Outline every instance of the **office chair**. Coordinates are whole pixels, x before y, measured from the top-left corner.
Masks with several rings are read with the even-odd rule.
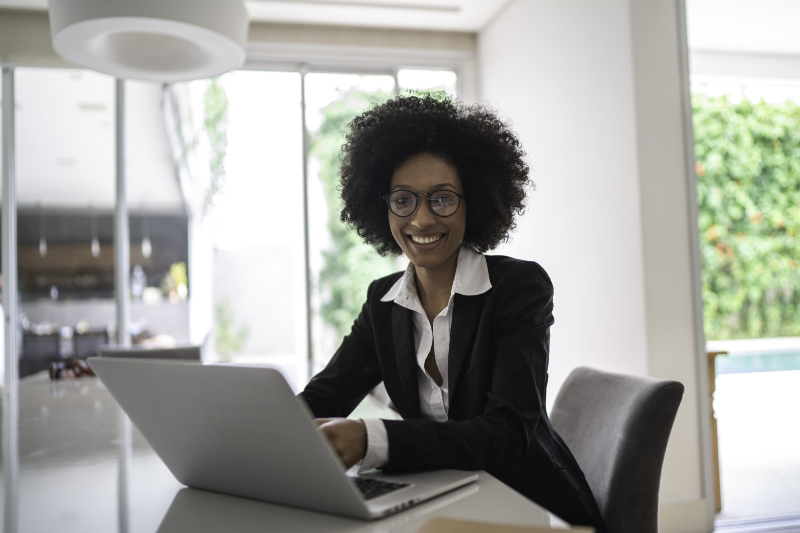
[[[550,418],[553,426],[568,445],[585,475],[610,533],[657,533],[658,497],[661,471],[668,440],[684,390],[684,385],[677,381],[611,373],[584,367],[574,369],[561,388],[555,401]]]
[[[150,349],[144,348],[123,348],[115,346],[101,346],[98,351],[99,357],[125,357],[155,359],[172,359],[201,361],[201,351],[199,346],[193,346],[169,348],[154,348]]]

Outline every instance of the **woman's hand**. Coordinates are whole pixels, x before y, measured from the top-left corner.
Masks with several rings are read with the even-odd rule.
[[[361,420],[353,420],[342,418],[314,419],[315,425],[331,444],[345,465],[348,469],[365,457],[367,443],[366,426]]]

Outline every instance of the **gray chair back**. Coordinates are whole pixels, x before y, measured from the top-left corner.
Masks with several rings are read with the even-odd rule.
[[[550,418],[553,426],[568,445],[585,475],[610,533],[657,533],[658,497],[662,465],[670,433],[685,387],[677,381],[611,373],[584,367],[574,369],[558,393]]]
[[[201,361],[201,351],[199,346],[193,346],[169,348],[122,348],[114,346],[101,346],[98,351],[99,357],[125,357],[136,358],[159,359],[172,359]]]

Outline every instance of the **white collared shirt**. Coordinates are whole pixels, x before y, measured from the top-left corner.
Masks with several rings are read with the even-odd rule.
[[[414,339],[416,353],[420,411],[422,418],[442,422],[447,421],[449,408],[448,365],[451,327],[455,293],[471,296],[482,294],[491,288],[487,264],[484,256],[470,248],[462,245],[459,251],[456,271],[448,304],[434,319],[432,327],[420,302],[416,288],[414,266],[410,263],[403,275],[381,299],[382,303],[392,301],[401,306],[413,311]],[[362,419],[365,424],[367,432],[367,450],[360,471],[383,466],[389,460],[388,440],[385,427],[381,419]],[[436,364],[442,378],[442,386],[438,386],[425,369],[425,362],[431,350],[433,345]]]

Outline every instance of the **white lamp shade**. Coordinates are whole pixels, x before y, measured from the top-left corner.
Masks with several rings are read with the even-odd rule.
[[[49,15],[54,50],[67,61],[122,78],[168,82],[212,77],[240,67],[244,64],[248,22],[247,12],[243,0],[49,0]]]

